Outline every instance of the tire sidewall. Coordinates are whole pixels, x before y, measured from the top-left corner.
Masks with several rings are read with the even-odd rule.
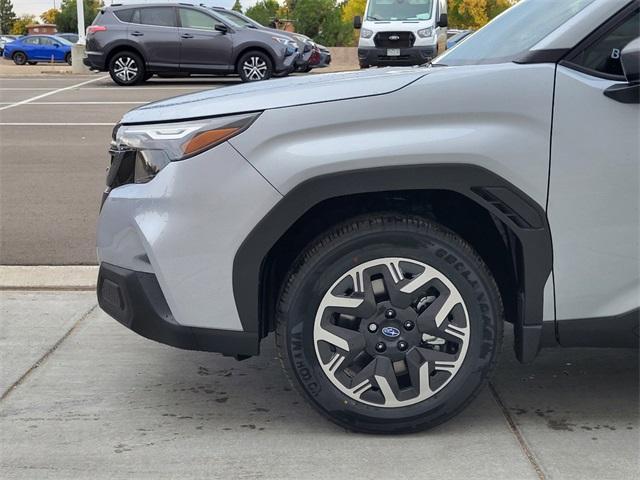
[[[68,65],[72,65],[72,56],[70,52],[65,55],[65,61]]]
[[[116,54],[109,60],[109,73],[113,81],[120,86],[132,86],[143,82],[145,75],[145,66],[143,61],[140,56],[132,52],[124,51]],[[138,67],[138,74],[131,81],[127,82],[120,79],[114,72],[114,66],[117,60],[122,57],[129,57],[133,59]]]
[[[13,60],[16,65],[24,65],[27,63],[28,59],[25,53],[21,52],[15,52],[13,55]]]
[[[273,63],[268,55],[262,52],[258,51],[251,51],[242,55],[239,60],[237,69],[238,73],[241,78],[243,82],[252,82],[268,80],[273,76],[274,72]],[[261,58],[265,62],[267,66],[267,70],[264,77],[259,80],[252,80],[247,78],[244,72],[243,67],[246,60],[253,56],[257,56]]]
[[[387,231],[382,227],[343,238],[318,251],[305,262],[289,292],[289,305],[285,321],[280,324],[284,329],[284,344],[291,374],[300,383],[303,394],[319,409],[339,424],[362,431],[381,432],[418,430],[423,425],[435,425],[453,416],[464,407],[483,383],[494,363],[502,313],[499,301],[492,292],[492,285],[470,254],[447,235],[433,229],[423,233],[410,228]],[[470,323],[470,340],[465,360],[453,379],[433,396],[415,405],[397,408],[376,407],[355,401],[337,389],[326,376],[316,356],[313,338],[313,329],[316,312],[323,296],[333,283],[350,269],[367,261],[384,257],[397,257],[413,259],[427,264],[445,274],[458,289],[466,304]]]

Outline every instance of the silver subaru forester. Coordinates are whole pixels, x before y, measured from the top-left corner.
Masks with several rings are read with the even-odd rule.
[[[146,337],[181,348],[218,352],[240,358],[259,354],[261,340],[273,332],[285,371],[308,402],[332,421],[355,431],[400,433],[429,428],[458,414],[478,393],[496,365],[505,321],[513,325],[515,356],[530,363],[542,346],[637,346],[640,299],[639,209],[640,53],[639,0],[524,0],[427,67],[388,69],[299,77],[201,92],[146,105],[127,113],[114,131],[107,190],[98,223],[99,306],[125,326]]]

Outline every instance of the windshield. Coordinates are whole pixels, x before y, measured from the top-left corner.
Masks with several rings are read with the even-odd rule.
[[[56,36],[55,39],[55,41],[65,45],[73,45],[73,43],[62,37]]]
[[[410,20],[428,20],[432,18],[433,0],[370,0],[367,11],[366,20],[375,21]]]
[[[249,27],[256,28],[257,26],[253,21],[248,18],[243,16],[243,15],[221,10],[216,10],[216,13],[225,19],[235,24],[245,27]]]
[[[447,65],[451,66],[500,63],[505,63],[514,61],[571,18],[583,10],[596,0],[523,0],[511,8],[451,50],[432,62],[437,65]]]

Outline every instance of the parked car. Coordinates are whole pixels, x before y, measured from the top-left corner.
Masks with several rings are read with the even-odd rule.
[[[224,19],[208,8],[182,4],[161,4],[117,5],[103,8],[87,31],[87,42],[85,64],[97,71],[108,71],[115,83],[125,86],[139,84],[155,74],[201,73],[214,74],[239,74],[243,81],[255,81],[269,79],[272,75],[292,72],[298,57],[297,45],[286,36],[240,26]]]
[[[640,314],[640,203],[638,199],[640,108],[640,2],[636,0],[523,0],[427,67],[353,72],[292,78],[263,85],[235,86],[176,97],[129,111],[115,128],[106,190],[98,224],[98,302],[104,311],[138,334],[180,348],[218,352],[242,358],[260,353],[260,341],[273,332],[282,364],[293,384],[316,410],[341,426],[361,432],[404,433],[432,427],[458,414],[476,397],[496,367],[506,319],[513,327],[515,356],[522,362],[532,362],[542,346],[638,347]]]
[[[3,50],[3,58],[13,60],[16,65],[23,65],[28,64],[33,65],[39,62],[65,62],[71,65],[71,50],[72,44],[63,38],[50,35],[28,35],[6,44]]]
[[[448,38],[447,43],[447,49],[448,49],[452,48],[472,34],[474,32],[471,30],[463,30]]]
[[[8,43],[10,43],[17,39],[17,36],[11,35],[0,35],[0,55],[2,55],[4,48],[4,46]]]
[[[57,33],[56,36],[65,39],[73,44],[77,43],[79,39],[79,35],[75,33]]]
[[[301,54],[299,58],[296,62],[295,71],[304,72],[308,71],[315,66],[310,64],[310,59],[315,43],[308,37],[304,35],[284,31],[264,26],[258,22],[238,12],[220,7],[211,7],[214,12],[227,20],[244,27],[257,29],[267,31],[286,36],[297,43],[298,49]]]

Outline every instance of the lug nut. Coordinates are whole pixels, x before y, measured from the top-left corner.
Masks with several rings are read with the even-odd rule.
[[[395,310],[390,308],[385,311],[385,317],[389,319],[394,318],[395,318],[396,314]]]
[[[378,330],[378,326],[374,323],[370,323],[368,326],[368,331],[372,333],[374,333]]]
[[[378,342],[375,346],[375,350],[380,353],[384,352],[386,349],[386,345],[382,342]]]
[[[403,325],[406,330],[411,330],[413,329],[415,325],[413,321],[409,320],[406,320]]]
[[[408,343],[404,341],[399,341],[397,344],[397,346],[398,350],[403,351],[405,351],[408,347]]]

